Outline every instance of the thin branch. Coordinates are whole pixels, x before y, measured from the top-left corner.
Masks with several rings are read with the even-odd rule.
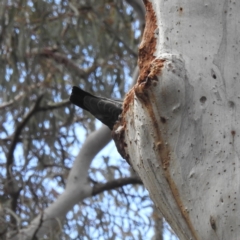
[[[78,66],[75,62],[70,59],[65,55],[61,53],[57,52],[57,48],[55,47],[46,47],[42,49],[33,48],[30,53],[29,51],[26,55],[29,57],[30,57],[33,55],[39,55],[45,57],[54,59],[56,62],[64,65],[67,67],[68,67],[75,71],[79,74],[79,76],[84,78],[87,76],[99,66],[99,64],[94,64],[90,67],[86,69],[83,69]]]
[[[120,42],[125,46],[126,50],[136,58],[138,57],[138,53],[134,52],[122,38],[117,34],[116,33],[106,21],[101,22],[103,23],[106,28],[106,30],[110,33]],[[97,19],[101,19],[100,15],[95,11],[92,8],[92,12],[99,18]]]
[[[18,102],[21,98],[25,97],[28,93],[29,92],[36,88],[39,88],[44,87],[44,82],[42,83],[32,84],[28,86],[23,88],[22,90],[23,91],[18,94],[11,100],[7,102],[2,103],[0,106],[0,110],[4,109],[3,110],[7,107],[9,107],[16,102]]]
[[[10,194],[12,198],[12,202],[11,207],[14,212],[17,206],[17,202],[21,189],[22,188],[17,187],[16,188],[17,184],[12,174],[12,166],[14,158],[14,151],[18,142],[18,139],[21,133],[21,132],[26,125],[29,120],[33,115],[36,111],[42,99],[43,95],[43,94],[38,97],[38,98],[29,112],[25,115],[20,123],[17,127],[14,133],[12,141],[10,145],[9,150],[7,156],[7,161],[6,165],[7,173],[8,191]],[[11,222],[14,223],[15,219],[11,216]]]
[[[134,55],[132,56],[136,58],[138,57],[138,53],[137,53],[131,49],[125,41],[120,37],[119,36],[119,35],[115,33],[117,32],[113,30],[106,21],[103,21],[104,24],[108,32],[109,32],[120,42],[121,42],[129,53],[129,54]]]
[[[7,170],[7,175],[9,179],[11,176],[10,170],[13,163],[13,157],[14,151],[16,147],[18,140],[19,137],[21,132],[26,125],[29,120],[37,110],[38,107],[42,99],[43,95],[40,95],[29,112],[25,115],[20,123],[17,127],[15,131],[13,136],[11,146],[10,144],[9,151],[7,157],[7,162],[6,166]]]
[[[63,14],[59,14],[56,16],[50,17],[45,19],[45,22],[48,23],[54,21],[60,20],[63,21],[63,19],[70,18],[74,16],[76,14],[73,12],[68,12]],[[27,24],[42,24],[43,20],[41,16],[41,18],[35,18],[30,20],[30,22],[26,21],[26,18],[22,17],[18,17],[15,21],[17,21],[15,22],[22,25]],[[84,6],[79,8],[78,9],[78,10],[81,14],[86,13],[92,9],[90,6]],[[14,25],[14,27],[18,27],[18,25]]]
[[[40,220],[39,221],[38,226],[35,230],[32,236],[32,240],[37,240],[38,238],[37,239],[37,234],[43,223],[44,212],[41,212],[40,216]]]
[[[26,140],[34,141],[32,140],[39,140],[43,138],[43,137],[46,138],[53,135],[53,131],[49,129],[45,129],[41,131],[41,134],[43,135],[38,136],[34,135],[30,135],[22,137],[23,136],[19,136],[16,143],[23,142],[24,138]],[[72,124],[77,123],[81,123],[87,120],[87,118],[83,117],[81,117],[75,116],[71,123]],[[5,138],[0,139],[0,144],[3,143],[9,142],[13,140],[14,134],[11,135]],[[50,110],[58,108],[52,107],[40,107],[35,111],[37,112]],[[65,122],[64,124],[59,125],[59,129],[66,126]],[[61,105],[64,106],[64,104]],[[60,108],[60,103],[59,106]]]
[[[133,184],[143,184],[139,177],[128,177],[126,178],[122,178],[111,181],[104,184],[96,184],[93,188],[92,196],[94,196],[105,191],[107,191],[115,189],[126,185]]]
[[[0,105],[0,111],[1,109],[5,109],[5,108],[10,106],[15,102],[20,100],[25,94],[22,92],[20,93],[13,98],[13,99],[8,102],[4,102],[4,103]]]
[[[66,99],[60,102],[54,103],[48,103],[46,106],[40,107],[36,110],[39,112],[40,111],[45,111],[57,109],[65,106],[69,105],[70,103],[69,99]]]

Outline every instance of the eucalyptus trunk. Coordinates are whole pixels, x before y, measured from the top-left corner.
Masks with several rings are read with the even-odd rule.
[[[240,146],[240,106],[240,97],[240,1],[211,0],[207,1],[191,0],[177,1],[154,0],[145,1],[146,13],[146,25],[142,42],[139,48],[139,63],[140,73],[138,81],[125,98],[122,119],[114,128],[114,137],[120,152],[131,164],[142,180],[156,205],[174,230],[180,239],[223,239],[234,240],[239,238],[240,234]]]

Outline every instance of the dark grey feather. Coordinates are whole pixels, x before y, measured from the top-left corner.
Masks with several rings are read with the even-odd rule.
[[[70,102],[78,106],[83,109],[88,111],[103,123],[109,127],[112,131],[114,125],[118,119],[119,116],[122,112],[122,101],[107,99],[108,98],[97,97],[83,90],[78,87],[74,86],[70,97]]]

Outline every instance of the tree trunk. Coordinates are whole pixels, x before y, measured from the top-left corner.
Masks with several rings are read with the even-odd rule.
[[[240,131],[240,107],[240,69],[239,47],[240,39],[240,1],[206,1],[182,1],[146,0],[146,26],[142,42],[139,48],[139,61],[140,75],[137,83],[127,95],[124,102],[124,108],[121,121],[115,125],[113,134],[120,153],[129,161],[144,183],[155,203],[180,239],[225,239],[234,240],[240,237],[240,208],[239,204],[240,192],[240,159],[239,137]]]

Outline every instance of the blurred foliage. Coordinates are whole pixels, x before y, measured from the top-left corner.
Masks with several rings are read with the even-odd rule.
[[[86,90],[106,97],[123,98],[131,83],[131,75],[137,63],[137,49],[140,39],[141,31],[133,9],[123,1],[115,0],[74,0],[70,1],[60,0],[1,0],[0,5],[0,156],[0,239],[4,239],[7,232],[18,230],[26,226],[58,197],[64,190],[68,175],[77,154],[87,134],[95,130],[96,126],[95,119],[88,113],[76,108],[69,103],[68,99],[73,85],[80,86]],[[74,207],[67,215],[61,226],[43,239],[148,239],[153,235],[154,225],[152,214],[152,204],[144,187],[140,185],[128,185],[111,191],[107,191],[85,200]],[[108,154],[99,154],[89,170],[89,176],[93,183],[105,183],[116,178],[130,176],[131,170],[126,162],[122,160],[112,145]]]

